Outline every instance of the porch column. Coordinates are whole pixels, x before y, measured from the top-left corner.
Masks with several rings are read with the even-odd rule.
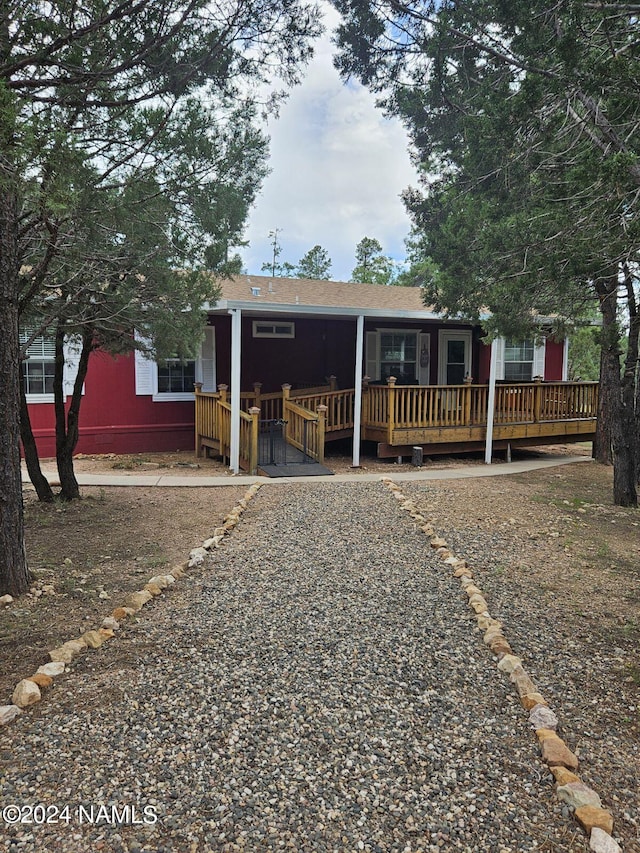
[[[241,361],[241,309],[230,309],[231,319],[231,423],[230,450],[230,467],[234,474],[238,474],[240,470],[239,460],[240,456],[240,405]]]
[[[494,421],[495,391],[497,368],[497,339],[493,339],[491,344],[490,365],[489,383],[487,407],[487,422],[485,452],[485,464],[491,464],[492,456],[492,446]]]
[[[363,365],[364,341],[364,315],[358,315],[357,319],[356,334],[356,342],[354,396],[354,415],[353,448],[352,467],[356,468],[360,467],[361,422],[362,412],[362,387]]]

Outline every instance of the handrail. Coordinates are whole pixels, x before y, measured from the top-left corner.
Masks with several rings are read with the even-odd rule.
[[[342,430],[353,428],[354,420],[355,389],[345,389],[337,391],[314,392],[308,391],[303,394],[296,394],[296,400],[307,409],[315,412],[322,406],[327,407],[326,428],[327,432]]]
[[[283,407],[285,426],[285,438],[287,442],[322,464],[324,460],[324,450],[326,425],[326,407],[320,405],[317,411],[312,411],[285,397]]]

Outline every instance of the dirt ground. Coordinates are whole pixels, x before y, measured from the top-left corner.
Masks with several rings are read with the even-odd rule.
[[[25,491],[27,550],[35,579],[31,592],[0,611],[0,705],[9,702],[14,685],[48,660],[48,650],[90,628],[96,628],[126,594],[142,587],[151,576],[187,559],[190,549],[202,543],[246,490],[229,475],[229,486],[202,489],[97,487],[83,488],[80,502],[39,504],[29,487]],[[455,518],[457,528],[495,525],[512,538],[513,564],[498,570],[514,573],[519,587],[533,596],[564,597],[569,620],[581,621],[588,610],[590,624],[631,652],[615,675],[625,690],[637,691],[640,680],[640,512],[614,507],[611,501],[612,470],[588,462],[499,478],[500,488],[486,489],[486,480],[439,480],[429,482],[435,525],[440,517],[444,528]],[[141,473],[159,470],[185,477],[226,472],[215,460],[195,460],[192,454],[150,454],[125,457],[78,457],[76,472]],[[413,469],[411,465],[365,458],[361,472],[391,474]],[[351,470],[349,456],[336,450],[326,464],[336,472]],[[447,468],[463,460],[436,457],[424,467]],[[579,447],[555,448],[534,455],[560,451],[575,454]],[[481,458],[465,459],[467,465],[481,465]]]

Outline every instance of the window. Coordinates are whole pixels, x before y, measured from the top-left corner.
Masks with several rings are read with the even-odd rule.
[[[26,357],[22,363],[22,375],[28,403],[54,403],[55,343],[53,338],[40,335],[35,338],[27,348]],[[63,395],[72,394],[77,371],[81,348],[80,339],[72,338],[64,340]],[[22,345],[26,344],[34,331],[24,327],[20,331],[20,341]]]
[[[504,379],[507,381],[520,381],[529,382],[533,380],[534,348],[534,344],[533,340],[516,341],[506,339],[504,351]]]
[[[197,359],[182,360],[177,358],[171,358],[158,362],[148,357],[146,353],[140,350],[135,351],[135,380],[136,396],[150,396],[154,402],[186,402],[194,400],[194,382],[202,383],[202,391],[213,392],[216,388],[215,329],[207,325],[205,331],[200,353]],[[136,329],[136,339],[144,340]]]
[[[54,361],[55,355],[55,346],[53,340],[42,336],[37,336],[27,349],[27,357],[22,363],[22,371],[26,395],[53,395],[53,386],[55,367]],[[23,330],[20,334],[21,345],[26,343],[32,333],[28,330]]]
[[[395,376],[399,385],[428,384],[430,369],[430,335],[422,333],[418,330],[400,329],[379,329],[366,332],[366,372],[371,381],[385,383],[390,376]]]
[[[257,321],[253,321],[253,338],[295,338],[295,322],[275,321],[271,322]]]
[[[380,379],[386,380],[391,376],[395,376],[400,384],[404,381],[415,382],[417,374],[417,336],[415,332],[380,332]]]
[[[192,393],[195,381],[195,360],[187,360],[183,362],[174,358],[159,363],[157,371],[158,379],[158,393]]]
[[[53,401],[53,385],[55,369],[55,345],[53,339],[38,335],[27,348],[26,358],[22,363],[22,374],[27,398],[37,398],[31,401]],[[24,345],[30,338],[33,330],[23,329],[20,332],[20,343]]]

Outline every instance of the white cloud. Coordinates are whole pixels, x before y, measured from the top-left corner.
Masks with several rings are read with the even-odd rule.
[[[271,174],[267,177],[250,218],[246,236],[251,246],[242,251],[243,261],[249,273],[259,274],[262,263],[271,257],[269,231],[280,228],[281,259],[295,264],[314,245],[319,244],[327,250],[333,262],[331,277],[347,281],[355,264],[355,246],[365,236],[379,239],[385,253],[399,260],[404,259],[404,239],[409,231],[410,223],[400,197],[402,190],[417,181],[407,153],[406,134],[398,121],[386,119],[375,105],[375,97],[354,81],[343,84],[332,64],[333,47],[328,33],[319,43],[302,85],[292,91],[277,120],[272,121],[268,129],[271,139]],[[337,24],[337,14],[332,10],[327,10],[327,31]]]

